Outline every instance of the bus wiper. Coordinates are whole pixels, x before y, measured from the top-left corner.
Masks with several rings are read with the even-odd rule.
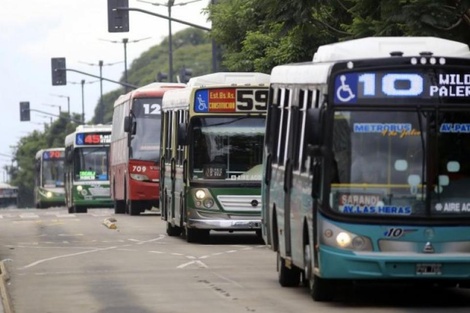
[[[427,156],[426,150],[424,134],[423,128],[422,115],[425,112],[422,112],[420,107],[417,107],[417,111],[418,121],[420,136],[420,140],[422,152],[421,167],[421,177],[422,177],[425,188],[421,188],[421,190],[422,196],[421,194],[422,199],[424,198],[426,186],[428,185],[427,182],[424,182],[425,175],[425,170],[426,154]]]

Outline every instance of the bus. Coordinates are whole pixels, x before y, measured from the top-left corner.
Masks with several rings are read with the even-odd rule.
[[[108,167],[109,149],[111,138],[111,133],[112,125],[107,125],[98,124],[96,125],[79,125],[74,132],[66,136],[65,141],[65,196],[66,204],[69,213],[87,213],[88,208],[110,208],[114,206],[110,195],[110,185],[108,176],[109,172]]]
[[[54,148],[42,149],[37,152],[35,156],[35,175],[34,198],[36,208],[42,209],[57,206],[65,206],[64,173],[64,162],[65,148],[63,147]]]
[[[0,183],[0,208],[17,208],[18,204],[18,187],[5,183]]]
[[[145,211],[159,206],[159,187],[160,171],[159,162],[161,118],[161,103],[164,92],[172,88],[182,88],[186,84],[174,83],[151,83],[119,97],[114,104],[112,124],[113,125],[110,148],[110,172],[111,194],[114,204],[114,209],[116,214],[126,213],[132,215],[137,215]]]
[[[278,280],[281,286],[307,285],[314,301],[333,301],[338,285],[378,283],[386,284],[401,283],[470,287],[470,162],[470,51],[466,44],[434,37],[370,37],[320,46],[311,62],[276,66],[272,69],[264,154],[262,197],[263,209],[262,235],[277,255]]]
[[[183,235],[187,242],[202,242],[209,238],[210,231],[255,231],[261,237],[261,189],[262,151],[265,129],[266,107],[268,95],[269,75],[261,73],[230,73],[220,72],[191,78],[186,88],[167,91],[164,95],[162,105],[161,156],[160,162],[161,168],[160,194],[162,218],[167,224],[167,233],[170,237]]]

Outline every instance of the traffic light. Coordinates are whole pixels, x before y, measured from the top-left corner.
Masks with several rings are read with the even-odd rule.
[[[20,102],[20,121],[30,121],[30,103],[28,102]]]
[[[192,69],[183,67],[180,71],[179,80],[182,83],[187,83],[191,77],[192,75]]]
[[[52,83],[53,86],[64,85],[66,85],[67,81],[66,76],[66,62],[65,58],[51,58]]]
[[[167,81],[168,77],[168,74],[166,73],[158,72],[157,74],[156,81],[159,82]]]
[[[128,0],[108,0],[108,32],[129,32],[129,10],[117,10],[117,8],[129,8]]]

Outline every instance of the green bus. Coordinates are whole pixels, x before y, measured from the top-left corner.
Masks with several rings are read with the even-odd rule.
[[[261,193],[262,145],[264,140],[266,107],[268,93],[269,75],[260,73],[215,73],[193,78],[188,82],[188,87],[165,91],[162,102],[162,111],[160,195],[160,202],[162,217],[167,223],[167,234],[174,237],[183,234],[188,242],[205,241],[211,231],[254,231],[261,235]]]
[[[88,208],[109,208],[113,207],[113,203],[110,193],[110,186],[108,170],[109,149],[111,138],[111,125],[100,125],[81,125],[76,128],[76,131],[66,136],[65,141],[65,196],[66,204],[69,213],[86,213]]]
[[[65,206],[64,173],[65,151],[64,146],[55,148],[42,149],[37,152],[35,156],[35,177],[34,198],[36,208],[40,208],[41,209],[56,206]]]

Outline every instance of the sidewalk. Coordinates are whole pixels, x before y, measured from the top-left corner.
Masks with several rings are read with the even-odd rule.
[[[11,303],[9,295],[7,289],[7,285],[9,278],[5,265],[3,260],[1,261],[0,262],[0,291],[1,295],[0,300],[0,313],[12,313],[14,312],[11,307]]]

